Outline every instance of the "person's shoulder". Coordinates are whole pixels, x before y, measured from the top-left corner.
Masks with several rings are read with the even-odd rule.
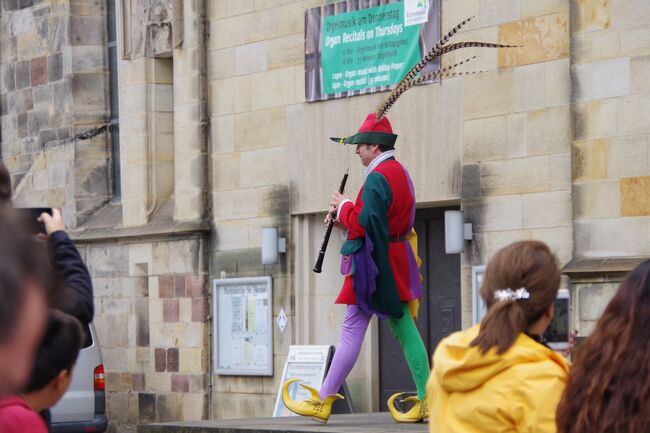
[[[3,433],[20,433],[24,432],[39,433],[47,433],[47,428],[41,416],[24,405],[18,402],[14,402],[0,408],[0,431]]]
[[[565,380],[568,376],[568,372],[561,366],[551,360],[532,360],[529,362],[524,362],[512,365],[510,369],[510,372],[514,377],[530,381]]]
[[[373,172],[380,173],[387,178],[392,178],[405,176],[407,172],[406,168],[397,160],[392,158],[384,161],[377,166]]]
[[[517,363],[516,368],[542,378],[546,377],[567,378],[570,366],[569,362],[562,356],[548,347],[537,342],[522,334],[513,346],[521,362]],[[540,370],[543,374],[539,374]]]
[[[515,395],[519,395],[524,401],[536,400],[539,398],[552,398],[558,399],[565,387],[568,377],[568,371],[550,359],[528,362],[524,362],[514,365],[508,370],[506,374],[511,382]]]
[[[385,171],[379,170],[379,165],[377,168],[368,174],[364,183],[364,188],[368,188],[379,183],[383,183],[387,182],[387,178],[389,177]]]
[[[403,166],[393,157],[383,161],[376,166],[375,171],[388,171],[393,170],[396,168],[400,168]]]

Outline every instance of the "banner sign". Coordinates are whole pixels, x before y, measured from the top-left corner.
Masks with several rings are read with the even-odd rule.
[[[400,81],[407,72],[430,48],[439,38],[439,0],[387,0],[379,1],[348,0],[307,10],[306,15],[305,65],[306,69],[306,97],[308,101],[323,100],[385,90]],[[439,62],[437,61],[423,70],[428,72],[438,68]]]
[[[322,64],[324,93],[329,94],[397,83],[420,58],[418,41],[419,25],[405,26],[404,19],[404,3],[395,3],[345,14],[325,17],[322,35]]]

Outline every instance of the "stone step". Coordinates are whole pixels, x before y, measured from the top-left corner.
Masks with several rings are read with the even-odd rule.
[[[138,433],[295,433],[408,433],[428,433],[428,427],[427,423],[411,424],[399,424],[394,422],[389,413],[384,412],[380,413],[373,413],[342,415],[332,415],[327,424],[321,424],[303,417],[258,418],[244,419],[218,420],[156,424],[138,427]]]

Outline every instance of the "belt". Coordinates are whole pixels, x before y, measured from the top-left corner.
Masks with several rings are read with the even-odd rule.
[[[389,240],[390,243],[394,243],[406,241],[408,240],[408,235],[401,235],[403,236],[390,237]]]

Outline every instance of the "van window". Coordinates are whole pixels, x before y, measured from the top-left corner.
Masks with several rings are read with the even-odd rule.
[[[92,346],[93,342],[92,333],[90,327],[90,325],[89,324],[87,330],[86,328],[84,343],[83,347],[84,349],[88,347]]]

